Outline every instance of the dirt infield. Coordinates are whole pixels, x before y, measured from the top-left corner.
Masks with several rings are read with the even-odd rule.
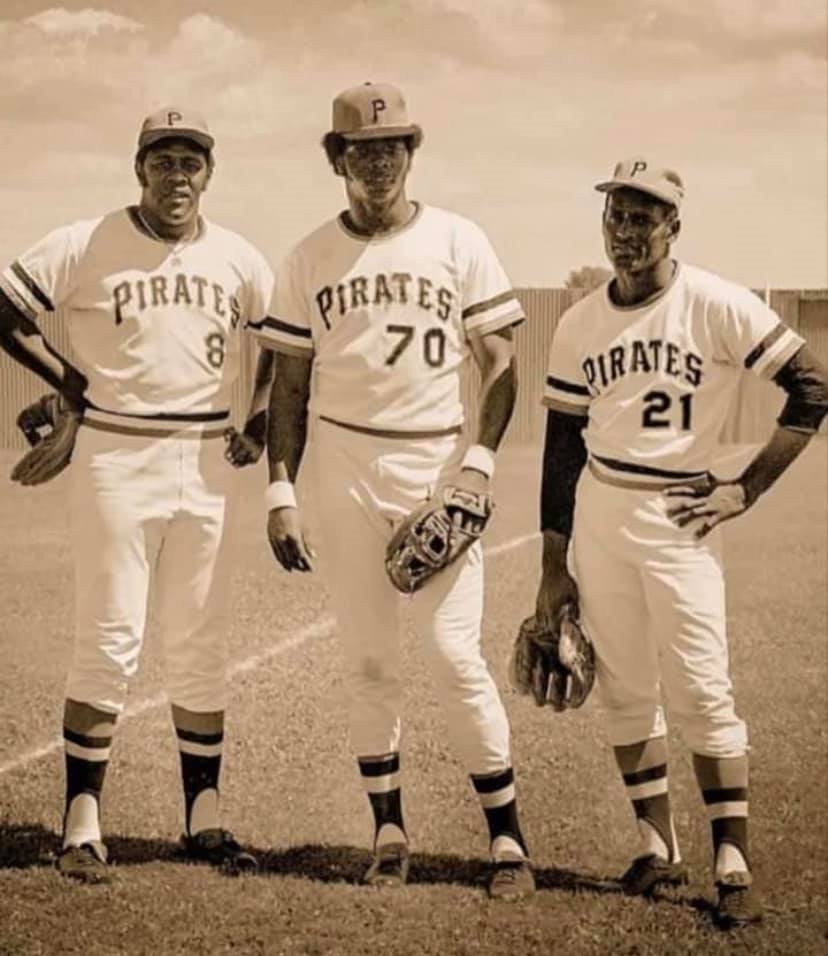
[[[318,576],[285,575],[274,564],[264,539],[261,468],[247,475],[231,634],[233,676],[222,790],[225,822],[263,857],[261,875],[234,880],[182,861],[177,850],[181,813],[175,741],[163,693],[162,657],[151,628],[129,710],[116,739],[103,802],[105,839],[116,862],[117,883],[107,889],[66,885],[52,869],[50,856],[57,847],[63,787],[59,733],[63,681],[71,654],[71,572],[65,503],[67,478],[28,492],[4,480],[0,509],[0,652],[0,954],[73,953],[119,954],[236,953],[354,956],[370,953],[455,956],[508,954],[825,953],[828,832],[826,767],[826,441],[819,438],[752,513],[726,528],[730,630],[737,703],[751,730],[753,857],[768,911],[764,926],[729,938],[710,924],[707,827],[687,752],[673,738],[671,773],[680,839],[693,874],[689,888],[653,903],[624,898],[613,881],[628,862],[635,829],[593,699],[579,712],[558,717],[540,710],[507,690],[506,661],[515,626],[532,605],[537,578],[537,451],[507,449],[496,480],[497,513],[489,533],[484,646],[511,716],[520,798],[541,892],[529,903],[509,907],[484,898],[486,831],[474,795],[446,741],[445,725],[413,633],[407,632],[405,662],[409,675],[402,759],[404,798],[414,854],[411,885],[403,891],[375,891],[357,885],[368,858],[370,815],[348,747],[335,626]],[[7,475],[14,455],[2,452],[0,468]]]

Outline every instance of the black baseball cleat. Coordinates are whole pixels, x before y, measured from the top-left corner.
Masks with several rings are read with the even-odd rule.
[[[688,881],[688,870],[682,861],[672,863],[656,855],[651,853],[636,858],[620,879],[621,886],[627,895],[651,895],[658,887],[686,885]]]
[[[735,929],[760,922],[763,917],[761,901],[752,886],[752,876],[743,870],[726,874],[716,882],[718,897],[714,912],[714,921],[719,928],[726,930]]]
[[[378,887],[398,887],[407,883],[410,859],[408,847],[405,843],[394,842],[379,846],[375,851],[373,861],[363,878],[363,884]]]
[[[526,857],[510,856],[494,861],[487,888],[489,897],[493,899],[510,902],[526,899],[534,895],[536,888],[534,876],[530,862]]]
[[[183,835],[182,842],[186,855],[193,860],[208,863],[223,870],[229,874],[235,875],[255,873],[258,869],[258,862],[254,856],[242,848],[229,831],[217,828],[212,828],[200,831],[193,836]]]
[[[64,877],[88,884],[104,884],[112,882],[112,874],[107,862],[107,851],[105,845],[99,841],[89,841],[77,846],[67,846],[60,851],[56,863],[57,870]]]

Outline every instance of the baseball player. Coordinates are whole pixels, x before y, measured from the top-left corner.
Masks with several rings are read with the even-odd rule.
[[[649,894],[658,884],[687,882],[669,804],[662,691],[693,755],[695,771],[711,825],[717,922],[727,928],[760,920],[761,907],[752,883],[747,835],[748,747],[745,723],[736,715],[728,666],[720,523],[746,511],[804,449],[826,412],[826,377],[802,340],[750,291],[671,257],[671,246],[679,234],[683,183],[678,174],[637,158],[618,164],[611,179],[595,187],[606,195],[602,224],[606,249],[615,277],[572,307],[562,318],[551,347],[544,397],[548,412],[541,499],[543,563],[536,613],[551,621],[568,600],[579,602],[582,622],[596,645],[598,687],[610,738],[637,821],[642,849],[621,880],[629,894]],[[789,394],[776,431],[737,480],[719,481],[709,471],[727,410],[743,369],[778,384]]]
[[[0,274],[0,324],[6,350],[59,388],[74,420],[62,461],[48,461],[50,437],[34,448],[12,474],[24,484],[40,483],[71,460],[69,501],[76,588],[76,645],[67,684],[64,717],[66,793],[60,873],[87,882],[108,882],[107,851],[101,839],[100,797],[118,715],[123,711],[128,680],[136,671],[145,628],[149,582],[153,574],[166,666],[166,680],[180,753],[185,805],[184,849],[189,856],[241,871],[257,864],[219,823],[218,792],[225,706],[226,620],[230,543],[236,473],[230,465],[251,462],[262,449],[269,379],[254,401],[255,422],[240,435],[229,428],[230,391],[238,375],[241,335],[247,322],[264,316],[272,290],[272,273],[260,253],[241,237],[202,218],[198,205],[214,171],[213,138],[202,116],[173,106],[147,116],[140,130],[134,166],[141,190],[138,204],[52,231]],[[66,319],[75,365],[53,354],[36,327],[43,313],[59,309]],[[44,402],[21,415],[21,425],[35,425]]]
[[[344,658],[352,744],[375,819],[374,858],[364,880],[371,885],[396,885],[406,881],[409,855],[400,788],[400,699],[402,684],[396,593],[384,571],[384,554],[396,526],[417,506],[449,483],[475,494],[488,490],[498,446],[512,411],[516,389],[511,329],[524,318],[522,310],[486,237],[475,224],[455,214],[407,199],[405,182],[423,133],[409,121],[402,93],[392,85],[369,83],[344,91],[333,101],[333,126],[322,142],[335,173],[343,178],[349,207],[301,241],[278,270],[272,315],[260,324],[261,340],[277,352],[268,441],[270,470],[268,534],[277,558],[286,569],[310,570],[314,557],[303,540],[293,485],[305,445],[309,417],[311,470],[321,531],[320,557],[337,614]],[[411,596],[411,612],[446,712],[450,736],[469,773],[488,822],[493,866],[489,894],[511,900],[534,892],[534,881],[517,815],[507,716],[479,647],[484,582],[480,542]],[[460,370],[471,353],[483,373],[480,423],[476,444],[463,446]]]

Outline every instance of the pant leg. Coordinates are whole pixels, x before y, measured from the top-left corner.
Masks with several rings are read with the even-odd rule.
[[[380,515],[368,483],[372,466],[365,439],[324,423],[316,429],[310,451],[314,493],[314,508],[319,527],[318,547],[320,567],[331,596],[343,661],[351,744],[356,756],[374,756],[399,751],[401,729],[400,712],[401,695],[398,596],[384,570],[385,547],[390,534],[390,524]],[[349,454],[348,442],[359,447],[359,455]]]
[[[484,565],[481,545],[477,542],[461,560],[431,579],[411,599],[411,612],[429,664],[446,717],[449,735],[455,749],[469,774],[480,775],[496,773],[511,765],[508,719],[500,695],[483,656],[481,646],[481,629],[484,589]]]
[[[715,531],[698,543],[688,529],[677,529],[670,523],[664,525],[665,541],[653,553],[646,566],[645,587],[652,623],[662,654],[662,677],[665,695],[686,743],[694,753],[712,757],[739,757],[747,751],[747,734],[744,722],[736,716],[729,666],[726,632],[725,588],[721,555],[720,531]]]
[[[180,465],[177,507],[167,528],[156,571],[156,605],[165,661],[165,682],[171,702],[189,711],[200,713],[224,710],[226,705],[229,612],[232,584],[237,508],[238,474],[223,457],[224,441],[213,439],[175,441]]]
[[[108,712],[119,713],[123,710],[129,678],[136,672],[145,629],[150,572],[162,538],[167,504],[163,487],[164,466],[155,443],[142,439],[111,435],[82,427],[79,432],[71,469],[70,501],[76,601],[75,614],[76,631],[74,654],[66,686],[66,696]]]
[[[630,539],[630,528],[636,519],[635,512],[640,496],[599,482],[585,469],[578,484],[571,553],[571,569],[578,584],[582,623],[595,644],[597,690],[612,746],[621,746],[665,735],[666,728],[659,687],[659,664],[657,646],[650,629],[639,563],[639,552]]]

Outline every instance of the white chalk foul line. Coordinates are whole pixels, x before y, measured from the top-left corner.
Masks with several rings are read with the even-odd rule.
[[[328,637],[334,632],[335,618],[331,615],[323,615],[285,639],[267,647],[263,650],[232,665],[227,671],[230,681],[238,675],[255,670],[260,666],[310,640]],[[63,749],[63,737],[56,737],[48,743],[28,751],[14,759],[0,764],[0,776],[28,766]],[[164,692],[130,703],[119,720],[119,725],[125,721],[166,705],[169,700]],[[539,537],[538,532],[517,537],[484,550],[484,556],[491,558],[515,549]]]

